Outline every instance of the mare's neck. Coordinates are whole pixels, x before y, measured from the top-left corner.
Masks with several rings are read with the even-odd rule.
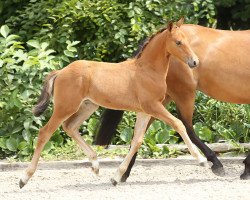
[[[137,63],[138,63],[140,67],[149,69],[154,71],[165,76],[167,75],[170,54],[167,52],[166,47],[166,43],[167,35],[166,30],[160,33],[159,33],[153,38],[150,41],[142,52],[139,58],[137,58]]]

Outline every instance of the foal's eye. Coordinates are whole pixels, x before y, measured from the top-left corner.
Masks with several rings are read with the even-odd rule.
[[[183,43],[180,41],[176,41],[176,45],[179,46]]]

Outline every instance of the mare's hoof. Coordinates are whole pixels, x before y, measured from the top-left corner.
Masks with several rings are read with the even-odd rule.
[[[250,180],[250,173],[248,173],[244,172],[240,177],[241,180]]]
[[[126,182],[126,181],[128,177],[129,176],[123,175],[120,181],[121,182]]]
[[[211,168],[212,172],[216,175],[219,176],[225,176],[225,171],[223,167],[224,166],[214,166],[214,164]]]
[[[116,186],[118,182],[114,179],[112,177],[111,179],[111,183],[115,186]]]
[[[19,185],[20,189],[22,189],[25,185],[25,184],[20,178]]]

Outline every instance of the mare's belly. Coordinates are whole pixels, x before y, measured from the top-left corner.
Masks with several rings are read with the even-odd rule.
[[[202,68],[203,72],[199,73],[198,90],[199,90],[215,99],[226,102],[241,104],[250,104],[250,64],[249,67],[240,67],[236,68],[220,67],[216,69],[216,67],[211,68],[203,69]]]

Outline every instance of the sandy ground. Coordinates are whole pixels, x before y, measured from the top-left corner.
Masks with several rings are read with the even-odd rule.
[[[153,163],[149,164],[137,163],[133,170],[131,175],[126,184],[122,183],[116,186],[111,185],[110,179],[115,172],[118,165],[111,167],[102,167],[99,176],[94,175],[89,168],[85,167],[80,168],[43,170],[37,170],[33,177],[25,187],[20,190],[18,186],[19,178],[23,170],[7,171],[0,172],[0,200],[14,199],[31,200],[50,199],[56,200],[67,199],[71,199],[75,200],[80,199],[134,199],[132,200],[140,199],[147,200],[157,199],[186,200],[190,199],[194,200],[218,199],[246,200],[250,200],[250,180],[239,180],[239,176],[243,170],[243,164],[234,162],[225,164],[226,175],[223,177],[219,177],[213,174],[208,168],[198,166],[195,162],[187,163],[178,162],[169,164],[157,164]]]

